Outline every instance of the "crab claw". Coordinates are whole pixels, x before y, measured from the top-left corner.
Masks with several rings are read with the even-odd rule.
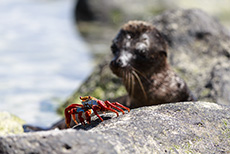
[[[67,127],[70,128],[71,116],[71,115],[76,114],[77,114],[77,111],[73,109],[77,109],[77,107],[83,107],[83,105],[79,104],[72,104],[70,105],[66,108],[65,109],[64,113],[65,115],[65,122]]]
[[[70,128],[71,116],[70,112],[69,114],[69,109],[68,106],[65,110],[65,121],[67,128]]]
[[[89,110],[85,112],[85,115],[87,123],[90,124],[91,120],[91,110]]]

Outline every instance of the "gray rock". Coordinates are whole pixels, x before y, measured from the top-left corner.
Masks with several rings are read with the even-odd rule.
[[[182,102],[156,106],[144,107],[131,110],[131,112],[124,115],[120,115],[117,119],[114,114],[110,113],[103,116],[104,119],[108,118],[101,123],[98,118],[94,123],[94,126],[88,125],[85,127],[79,125],[74,129],[79,129],[83,128],[88,131],[68,129],[70,130],[40,132],[21,135],[13,135],[4,137],[0,137],[0,153],[230,153],[230,107],[206,102]]]
[[[77,22],[86,21],[99,21],[104,23],[102,24],[119,24],[128,20],[133,19],[145,19],[148,17],[163,11],[171,8],[174,6],[175,2],[170,2],[170,5],[167,1],[157,0],[145,0],[145,2],[144,2],[137,0],[128,1],[118,0],[109,0],[111,1],[103,0],[99,0],[95,1],[89,0],[78,0],[78,2],[76,8],[75,14]]]
[[[215,18],[210,16],[206,13],[198,9],[190,9],[188,10],[178,9],[176,10],[167,11],[153,19],[152,22],[160,31],[164,33],[165,37],[168,41],[169,47],[169,60],[172,65],[177,73],[185,80],[190,88],[193,92],[196,97],[200,100],[205,100],[214,101],[220,103],[230,104],[229,97],[224,94],[221,99],[217,99],[221,93],[225,93],[226,88],[222,88],[214,89],[213,88],[221,87],[221,84],[217,86],[207,86],[211,82],[210,77],[215,66],[219,63],[225,62],[229,66],[230,50],[230,34],[228,30],[220,24],[220,22]],[[230,82],[230,77],[223,79],[220,75],[218,80],[226,80],[223,82]],[[222,74],[229,74],[223,71],[227,69],[222,69]],[[217,90],[219,94],[212,92]]]
[[[83,153],[81,154],[90,153],[116,153],[111,144],[105,140],[100,135],[89,133],[91,132],[78,131],[71,129],[67,130],[56,130],[32,133],[25,134],[16,136],[17,135],[13,135],[5,137],[0,137],[0,153],[15,154],[15,153],[20,154],[29,154],[34,153],[38,154],[57,153]]]
[[[199,9],[176,9],[174,10],[170,10],[163,13],[157,16],[152,19],[152,23],[161,31],[165,34],[165,36],[169,43],[170,47],[185,45],[189,45],[195,42],[196,41],[201,41],[206,39],[208,42],[213,41],[213,38],[220,38],[222,42],[223,41],[227,41],[225,39],[229,38],[230,34],[228,30],[221,24],[217,18],[211,16],[205,12]],[[211,52],[217,53],[220,52],[224,52],[222,51],[216,51],[211,50]],[[192,52],[200,52],[204,50],[198,51],[196,50]],[[216,40],[214,41],[218,43]]]
[[[230,103],[230,78],[230,64],[229,60],[225,60],[227,61],[223,61],[216,64],[211,72],[211,76],[209,81],[211,81],[207,84],[207,88],[211,89],[210,94],[215,100],[215,102],[217,102],[220,104],[229,105]]]
[[[113,145],[115,150],[119,153],[187,153],[185,152],[194,153],[213,153],[230,152],[230,113],[229,115],[230,108],[212,103],[202,102],[189,102],[185,103],[169,104],[159,106],[145,107],[133,110],[132,112],[118,118],[114,118],[101,124],[97,127],[88,131],[105,136],[108,141]]]

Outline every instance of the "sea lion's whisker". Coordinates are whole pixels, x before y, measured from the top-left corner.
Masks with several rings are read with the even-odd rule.
[[[130,94],[132,89],[131,86],[132,86],[131,73],[129,72],[127,72],[128,78],[128,89]]]
[[[133,79],[132,74],[129,69],[127,70],[122,70],[121,69],[122,73],[123,82],[126,88],[128,93],[131,94],[134,92],[133,88],[134,89],[133,81],[134,83],[134,77]]]
[[[125,70],[121,70],[122,78],[125,83],[126,80],[126,74]]]
[[[125,74],[123,79],[125,84],[126,89],[128,86],[128,80],[127,71],[124,70],[124,74]]]
[[[151,83],[151,81],[142,73],[135,68],[133,66],[132,68],[135,72],[139,74],[147,80],[147,82]]]
[[[146,100],[147,100],[147,95],[145,91],[144,87],[138,75],[135,71],[132,71],[132,73],[136,78],[140,86]]]
[[[131,97],[133,97],[134,91],[134,85],[135,87],[134,83],[135,85],[134,77],[132,73],[130,73],[131,83]]]
[[[122,74],[123,82],[126,88],[128,83],[127,80],[128,80],[127,76],[127,72],[124,70],[122,70]]]

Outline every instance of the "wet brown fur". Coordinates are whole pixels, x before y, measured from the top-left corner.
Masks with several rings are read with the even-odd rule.
[[[131,21],[122,26],[122,27],[118,34],[114,39],[111,48],[115,58],[111,61],[110,66],[113,73],[122,78],[127,91],[129,96],[128,100],[128,105],[133,108],[137,107],[161,104],[173,102],[188,101],[195,100],[187,86],[184,80],[177,76],[176,74],[170,67],[167,60],[167,44],[164,38],[160,32],[151,24],[146,22],[140,21]]]

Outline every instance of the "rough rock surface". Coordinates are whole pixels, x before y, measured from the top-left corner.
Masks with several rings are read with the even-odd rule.
[[[114,113],[111,120],[111,114],[107,114],[102,117],[105,119],[103,123],[98,120],[93,122],[93,126],[89,125],[85,127],[79,125],[73,129],[58,131],[60,130],[55,130],[44,132],[30,133],[22,135],[12,135],[4,137],[0,137],[0,153],[230,153],[230,107],[213,103],[203,102],[183,102],[146,107],[134,109],[129,113],[116,118]]]
[[[207,88],[211,89],[210,90],[210,96],[216,100],[214,101],[219,103],[223,102],[223,104],[230,104],[230,67],[230,63],[228,59],[227,61],[223,61],[216,64],[212,70],[211,73],[210,79],[208,85],[207,83]]]
[[[25,132],[23,130],[23,124],[26,122],[21,119],[7,112],[0,112],[0,135],[18,134]]]
[[[104,141],[102,137],[98,135],[87,132],[82,131],[78,131],[71,129],[67,130],[62,130],[64,131],[54,130],[45,132],[41,132],[31,133],[15,136],[17,135],[15,135],[4,137],[0,137],[0,153],[12,154],[16,153],[23,154],[36,153],[36,154],[59,153],[111,153],[115,153],[111,144],[106,141]]]

